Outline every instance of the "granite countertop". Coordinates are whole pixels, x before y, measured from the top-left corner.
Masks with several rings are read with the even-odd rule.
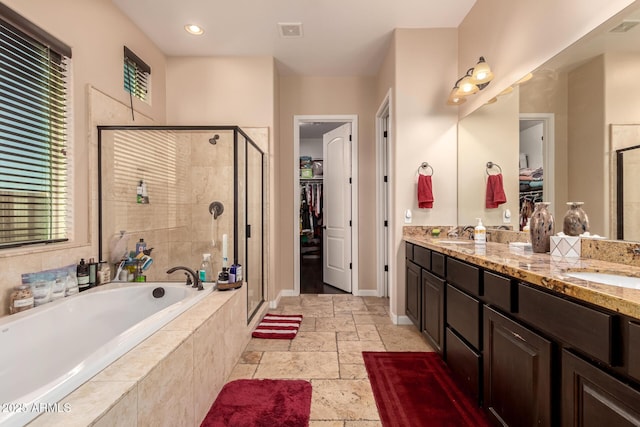
[[[636,318],[640,320],[640,290],[607,285],[574,278],[567,276],[567,272],[585,271],[618,274],[640,277],[640,267],[593,259],[553,257],[548,254],[533,253],[524,251],[520,248],[512,248],[509,244],[503,243],[487,242],[483,250],[468,239],[453,239],[445,237],[436,238],[422,235],[405,235],[404,240],[488,269],[562,294]],[[448,241],[469,242],[460,244],[446,243]]]

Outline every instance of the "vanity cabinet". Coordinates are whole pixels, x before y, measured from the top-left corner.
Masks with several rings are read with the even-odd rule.
[[[509,318],[488,306],[483,307],[484,318],[483,389],[484,406],[499,425],[516,426],[552,426],[552,342]]]
[[[426,270],[422,270],[422,332],[434,348],[442,355],[444,348],[445,314],[445,281]]]
[[[406,315],[424,335],[437,352],[442,354],[444,347],[445,297],[444,266],[444,256],[440,254],[432,259],[432,251],[425,248],[407,243],[406,254],[407,260],[406,283]],[[435,271],[432,270],[432,264],[435,260]]]
[[[640,392],[569,351],[565,349],[562,353],[562,426],[598,426],[615,427],[640,426]]]
[[[432,249],[428,268],[416,264],[417,244],[410,248],[412,259],[407,258],[407,295],[421,299],[421,304],[407,304],[407,314],[442,355],[459,385],[485,409],[496,425],[509,426],[640,426],[640,320],[505,275]]]

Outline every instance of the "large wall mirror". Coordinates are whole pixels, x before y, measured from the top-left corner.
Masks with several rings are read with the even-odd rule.
[[[633,84],[640,72],[640,6],[635,5],[609,20],[532,72],[528,81],[517,84],[497,97],[497,101],[483,106],[460,121],[458,145],[458,210],[458,224],[473,224],[475,217],[482,216],[488,225],[504,225],[504,208],[511,211],[511,226],[517,231],[522,224],[519,218],[523,200],[549,201],[556,220],[556,232],[561,231],[561,220],[568,208],[565,203],[572,201],[585,202],[583,207],[589,216],[591,233],[612,239],[618,238],[619,217],[627,220],[638,216],[618,209],[631,209],[628,203],[618,205],[616,151],[621,146],[639,145],[640,140],[615,131],[619,125],[628,128],[640,123],[640,87]],[[486,180],[477,171],[486,160],[501,163],[508,203],[499,209],[484,209],[482,196],[485,192]],[[539,173],[533,183],[539,187],[524,188],[522,173],[528,167],[530,173]],[[625,177],[634,176],[634,161],[625,165]],[[627,232],[622,239],[637,241],[640,237]],[[639,187],[625,183],[626,192]],[[627,201],[639,197],[625,193]],[[624,143],[619,142],[624,135]]]

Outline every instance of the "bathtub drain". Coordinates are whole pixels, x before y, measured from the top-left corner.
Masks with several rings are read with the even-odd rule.
[[[165,295],[165,291],[164,288],[160,287],[157,287],[152,291],[152,295],[156,298],[160,298],[164,296]]]

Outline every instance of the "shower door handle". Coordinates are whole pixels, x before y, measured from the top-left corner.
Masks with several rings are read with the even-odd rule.
[[[247,238],[251,238],[251,225],[249,224],[247,224],[246,229],[246,236]]]

